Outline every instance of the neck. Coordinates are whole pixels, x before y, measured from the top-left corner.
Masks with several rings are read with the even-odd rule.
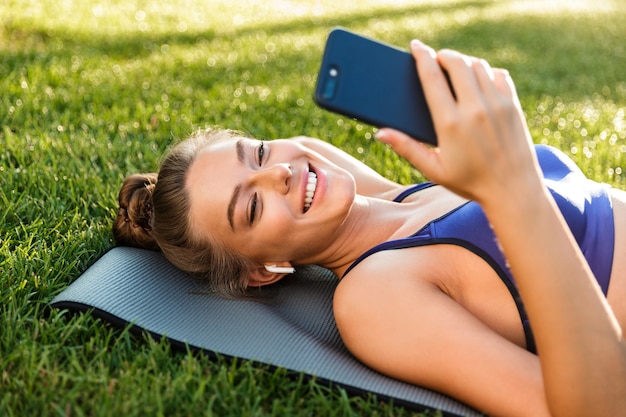
[[[347,219],[338,230],[332,242],[325,251],[309,261],[303,263],[315,264],[331,270],[340,278],[350,265],[363,253],[369,249],[396,236],[406,222],[407,216],[406,212],[408,204],[400,204],[385,200],[357,195]]]

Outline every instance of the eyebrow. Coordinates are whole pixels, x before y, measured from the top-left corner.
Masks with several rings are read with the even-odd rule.
[[[241,185],[237,185],[234,190],[229,203],[227,210],[227,217],[232,231],[235,231],[233,216],[234,218],[234,213],[235,207],[237,203],[242,186]],[[242,139],[238,139],[236,143],[236,149],[237,159],[240,163],[244,163],[244,144]]]

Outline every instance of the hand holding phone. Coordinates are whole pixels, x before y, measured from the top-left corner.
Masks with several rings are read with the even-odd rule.
[[[537,162],[532,140],[512,78],[506,70],[492,67],[487,61],[450,50],[436,51],[418,41],[412,41],[411,48],[424,84],[424,92],[432,109],[438,135],[437,149],[422,145],[403,132],[392,129],[382,129],[377,132],[376,139],[390,146],[430,180],[469,200],[474,200],[483,205],[490,201],[495,208],[502,199],[509,201],[519,195],[518,191],[543,182],[541,171]],[[442,68],[446,69],[454,83],[457,95],[440,93],[447,85]]]
[[[429,109],[416,70],[415,60],[410,53],[337,27],[329,33],[315,89],[314,100],[320,107],[361,121],[376,127],[389,127],[397,129],[422,142],[437,145],[437,139]]]

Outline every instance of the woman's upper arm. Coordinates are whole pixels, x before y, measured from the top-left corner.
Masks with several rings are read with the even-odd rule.
[[[350,351],[367,365],[386,375],[445,393],[491,415],[526,415],[539,416],[548,415],[539,361],[537,357],[495,333],[433,284],[414,279],[404,279],[400,276],[369,271],[345,277],[336,291],[334,304],[336,320],[344,342]]]

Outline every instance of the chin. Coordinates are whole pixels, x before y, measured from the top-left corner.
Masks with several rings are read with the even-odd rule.
[[[342,207],[343,211],[347,211],[349,213],[353,206],[357,195],[356,190],[356,186],[353,182],[352,185],[348,184],[342,189],[336,191],[336,194],[333,194],[333,201]]]

